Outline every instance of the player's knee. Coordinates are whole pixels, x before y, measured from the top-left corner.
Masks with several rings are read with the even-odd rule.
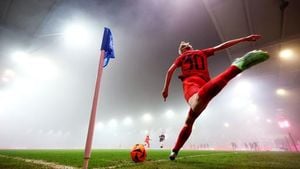
[[[195,94],[189,98],[188,103],[190,106],[193,111],[197,106],[198,105],[200,104],[199,100],[199,96],[197,93]]]

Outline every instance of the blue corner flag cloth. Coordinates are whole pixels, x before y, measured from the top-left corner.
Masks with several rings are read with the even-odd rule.
[[[104,30],[103,37],[102,41],[101,50],[104,50],[105,52],[104,59],[104,63],[103,67],[106,67],[108,65],[110,58],[115,58],[113,46],[113,39],[112,34],[110,29],[105,27]]]

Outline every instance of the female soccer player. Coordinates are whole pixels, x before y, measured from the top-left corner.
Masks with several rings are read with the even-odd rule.
[[[147,146],[147,148],[150,148],[150,139],[151,141],[149,134],[147,134],[144,141],[145,142],[145,146]]]
[[[178,76],[182,80],[183,86],[184,96],[190,108],[185,124],[181,130],[174,147],[173,148],[169,157],[171,161],[175,159],[179,151],[189,137],[192,131],[192,127],[194,122],[201,113],[206,107],[211,99],[218,94],[221,90],[230,80],[243,71],[254,65],[267,60],[270,56],[265,52],[260,50],[256,50],[249,52],[242,57],[233,62],[230,67],[213,79],[210,79],[207,62],[207,58],[212,55],[217,51],[227,48],[241,42],[248,41],[257,41],[261,36],[259,35],[251,35],[237,39],[231,40],[214,47],[200,50],[194,50],[192,46],[189,42],[181,42],[178,51],[180,55],[178,56],[168,70],[165,79],[164,87],[162,93],[165,102],[168,95],[168,91],[171,78],[175,69],[181,67],[182,75]]]
[[[163,133],[160,134],[162,135],[159,135],[160,148],[163,148],[163,143],[165,139],[165,134]]]

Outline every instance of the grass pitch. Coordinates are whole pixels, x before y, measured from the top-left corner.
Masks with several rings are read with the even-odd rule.
[[[131,150],[118,150],[114,149],[112,150],[93,150],[89,164],[89,168],[110,168],[133,169],[300,169],[300,153],[274,152],[252,152],[208,151],[193,151],[185,150],[181,151],[178,157],[175,161],[168,160],[169,150],[147,150],[147,158],[145,162],[141,163],[136,163],[132,162],[129,154]],[[57,164],[61,166],[65,166],[77,168],[81,168],[83,160],[83,150],[0,150],[0,169],[43,169],[54,168],[53,165],[45,164],[42,162],[49,162],[52,164]],[[32,159],[41,163],[35,163],[31,161],[24,161],[24,159]]]

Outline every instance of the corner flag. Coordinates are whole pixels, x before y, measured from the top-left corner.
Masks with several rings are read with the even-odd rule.
[[[104,56],[104,60],[105,62],[103,66],[104,67],[108,65],[110,57],[111,58],[115,58],[114,54],[113,43],[113,39],[112,34],[110,30],[110,29],[105,27],[104,30],[103,37],[102,41],[101,50],[104,50],[105,51]]]
[[[88,164],[91,154],[93,136],[95,125],[96,116],[98,101],[99,96],[100,92],[101,76],[102,78],[103,67],[107,66],[110,58],[115,58],[114,54],[112,34],[109,28],[104,28],[103,41],[102,41],[100,58],[99,60],[98,71],[96,79],[96,83],[95,88],[91,112],[87,136],[85,147],[83,169],[88,169]],[[105,60],[105,65],[104,63]]]

